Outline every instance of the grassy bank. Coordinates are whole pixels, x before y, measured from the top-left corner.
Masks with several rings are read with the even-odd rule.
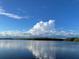
[[[79,42],[79,38],[68,38],[64,39],[64,41],[68,41]]]

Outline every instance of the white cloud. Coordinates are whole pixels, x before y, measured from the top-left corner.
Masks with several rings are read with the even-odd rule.
[[[0,32],[0,36],[20,36],[21,34],[21,32],[19,31],[2,31],[4,32]]]
[[[63,30],[60,31],[56,30],[55,25],[55,20],[51,20],[44,22],[45,21],[41,21],[37,23],[29,30],[24,32],[18,31],[8,31],[0,32],[0,36],[5,37],[58,37],[56,36],[60,37],[58,36],[65,37],[63,36],[68,37],[75,36],[79,35],[79,34],[76,33],[72,31],[68,32]]]
[[[68,36],[66,37],[72,36],[76,36],[76,33],[72,32],[73,31],[67,32],[63,30],[59,31],[56,30],[55,25],[55,20],[50,20],[46,22],[42,21],[39,22],[34,25],[28,32],[29,33],[33,36],[45,36],[43,37],[47,36],[45,37],[50,36],[48,37],[53,36],[51,37],[56,36]]]
[[[32,35],[26,32],[18,31],[20,30],[12,31],[9,30],[7,31],[0,32],[0,37],[24,37],[22,38],[26,37],[30,37]]]
[[[52,30],[55,31],[55,27],[54,26],[55,20],[48,20],[50,21],[46,22],[41,21],[34,25],[28,32],[32,34],[32,35],[36,35],[43,34]]]
[[[17,19],[21,19],[26,18],[12,13],[10,13],[2,8],[0,8],[0,15],[6,16],[12,18]]]

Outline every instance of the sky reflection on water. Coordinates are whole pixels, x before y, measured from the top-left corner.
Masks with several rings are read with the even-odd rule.
[[[79,59],[79,55],[78,57],[79,53],[79,43],[77,42],[62,42],[48,41],[34,41],[20,40],[0,40],[0,59],[6,59],[6,58],[9,59],[24,59],[28,58],[33,59]],[[5,58],[3,58],[4,57],[5,55]]]

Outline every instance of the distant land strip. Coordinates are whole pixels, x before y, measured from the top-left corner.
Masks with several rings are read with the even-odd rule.
[[[0,40],[32,40],[45,41],[70,41],[75,42],[79,42],[79,38],[0,38]]]
[[[63,39],[53,38],[0,38],[0,40],[33,40],[46,41],[65,41]]]

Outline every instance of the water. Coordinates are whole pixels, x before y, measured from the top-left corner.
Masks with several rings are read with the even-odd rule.
[[[33,41],[29,40],[31,41],[27,40],[0,40],[0,59],[79,59],[79,42],[67,42],[59,41],[61,42],[55,41]]]

